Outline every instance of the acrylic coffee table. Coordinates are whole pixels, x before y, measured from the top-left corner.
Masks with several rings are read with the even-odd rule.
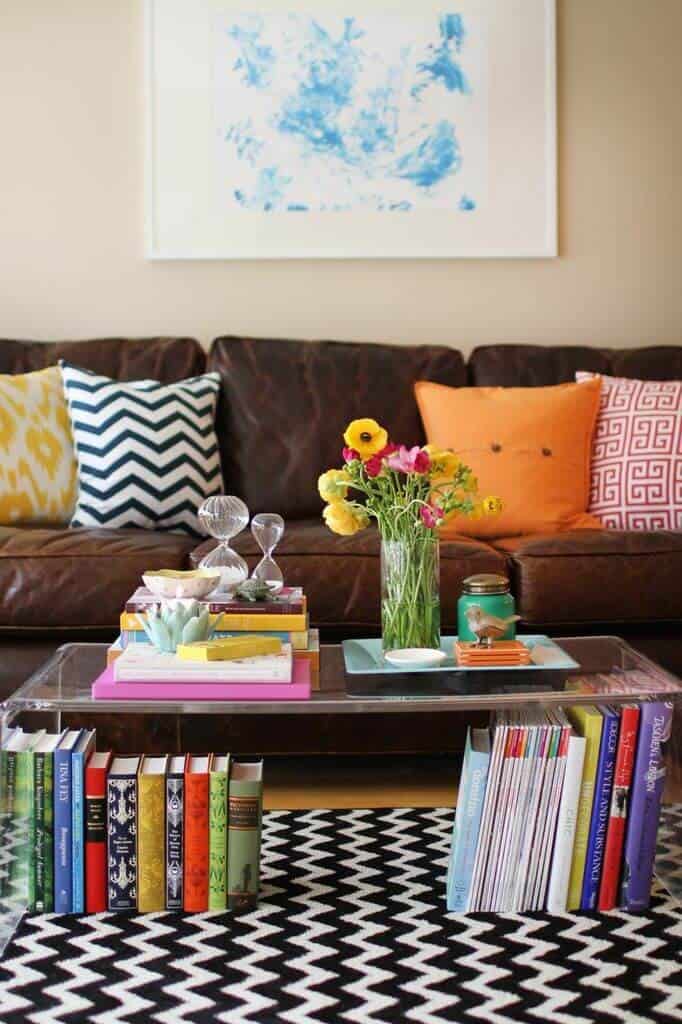
[[[105,667],[107,644],[65,644],[0,706],[0,726],[2,742],[9,727],[20,724],[26,712],[44,714],[53,732],[62,729],[62,717],[74,714],[92,718],[93,727],[99,714],[167,715],[273,715],[386,714],[432,714],[456,710],[461,712],[532,704],[548,707],[568,704],[604,702],[615,704],[644,699],[671,700],[678,709],[682,699],[682,682],[617,637],[556,638],[558,643],[581,667],[568,672],[558,686],[543,673],[519,670],[495,674],[494,682],[469,673],[460,693],[437,697],[431,696],[352,698],[346,695],[342,651],[339,645],[321,645],[320,688],[306,701],[217,702],[213,701],[93,701],[90,685]],[[678,898],[682,898],[682,837],[668,837],[666,857],[657,865],[657,875]],[[26,908],[0,900],[0,952]],[[682,785],[682,746],[674,730],[668,758],[669,780],[674,790]],[[3,826],[0,839],[10,831]],[[677,855],[669,855],[677,842]],[[4,809],[0,793],[0,816]]]

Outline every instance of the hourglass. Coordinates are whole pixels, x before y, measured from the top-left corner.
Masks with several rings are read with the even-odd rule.
[[[200,568],[221,569],[221,581],[218,591],[233,593],[238,586],[248,578],[248,567],[246,561],[230,547],[230,540],[241,532],[247,526],[249,519],[249,511],[244,502],[236,496],[217,495],[206,499],[198,510],[199,521],[209,534],[219,540],[219,544],[203,557],[199,564]]]
[[[252,577],[268,584],[274,594],[283,588],[283,575],[279,567],[272,557],[273,552],[283,535],[285,526],[283,518],[279,515],[274,513],[259,513],[251,520],[251,531],[263,554],[262,558],[254,570]]]

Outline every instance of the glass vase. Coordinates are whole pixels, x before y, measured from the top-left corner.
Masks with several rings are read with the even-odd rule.
[[[384,651],[409,648],[440,648],[439,549],[438,539],[431,531],[416,534],[408,539],[396,540],[381,539],[381,599],[382,645]]]

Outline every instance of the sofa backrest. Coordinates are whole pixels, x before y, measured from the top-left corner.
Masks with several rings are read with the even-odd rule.
[[[74,341],[41,342],[0,339],[0,373],[9,374],[26,373],[56,364],[62,358],[86,369],[123,381],[147,378],[171,383],[203,373],[207,359],[204,352],[196,339],[181,337],[155,337],[151,338],[111,338]]]
[[[474,348],[468,363],[468,381],[470,385],[522,387],[550,385],[574,381],[576,371],[583,370],[619,377],[652,380],[682,380],[682,346],[654,346],[631,349],[603,349],[578,346],[502,345],[491,345]]]
[[[326,341],[314,342],[225,337],[215,339],[208,358],[208,369],[222,373],[222,389],[218,412],[218,430],[226,489],[244,498],[251,512],[272,511],[293,519],[320,515],[321,502],[317,492],[317,477],[328,468],[341,466],[342,431],[352,419],[368,416],[377,419],[398,442],[423,443],[424,435],[413,392],[414,381],[422,379],[453,386],[466,385],[466,372],[462,356],[457,350],[435,346],[412,347]]]

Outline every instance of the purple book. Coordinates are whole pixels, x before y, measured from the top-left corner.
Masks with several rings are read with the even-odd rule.
[[[672,726],[673,704],[668,702],[644,702],[641,706],[640,727],[632,783],[624,856],[623,874],[621,886],[621,906],[628,911],[641,911],[649,906],[659,819],[665,776],[664,744],[669,740]]]

